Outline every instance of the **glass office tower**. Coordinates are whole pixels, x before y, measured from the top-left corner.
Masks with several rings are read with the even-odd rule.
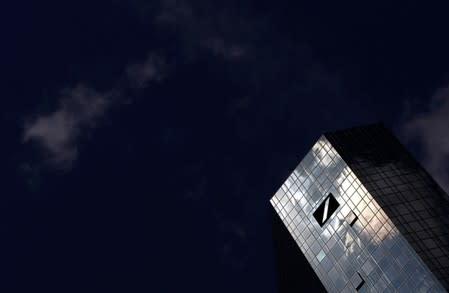
[[[270,200],[277,214],[328,292],[444,292],[449,289],[449,197],[411,156],[394,136],[383,125],[377,124],[340,131],[324,133],[281,187]]]

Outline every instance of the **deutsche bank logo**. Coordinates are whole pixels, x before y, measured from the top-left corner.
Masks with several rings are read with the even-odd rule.
[[[332,194],[333,193],[329,193],[329,194],[316,210],[313,214],[314,217],[321,227],[325,224],[332,215],[337,209],[339,207],[339,203],[338,202]]]

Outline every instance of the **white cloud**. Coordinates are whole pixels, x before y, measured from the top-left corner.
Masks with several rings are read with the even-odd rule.
[[[63,90],[61,96],[59,104],[56,110],[50,113],[41,114],[25,124],[25,126],[23,138],[24,142],[33,141],[37,143],[46,151],[48,158],[51,164],[65,165],[70,164],[77,156],[77,141],[82,130],[94,127],[97,121],[105,112],[110,105],[113,92],[105,93],[100,93],[81,84],[73,88]]]
[[[424,151],[425,159],[424,163],[428,170],[445,190],[449,192],[449,102],[449,87],[438,89],[432,98],[429,109],[415,115],[404,124],[402,128],[402,132],[407,140],[418,142]]]

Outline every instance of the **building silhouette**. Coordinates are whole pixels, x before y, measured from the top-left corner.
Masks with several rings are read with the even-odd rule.
[[[449,289],[449,197],[432,178],[414,159],[390,131],[379,123],[345,130],[325,133],[318,140],[270,201],[275,211],[273,218],[273,232],[278,268],[280,292],[293,292],[326,290],[332,292],[444,292]],[[306,280],[307,270],[314,271],[318,278]],[[310,266],[304,266],[305,258]]]

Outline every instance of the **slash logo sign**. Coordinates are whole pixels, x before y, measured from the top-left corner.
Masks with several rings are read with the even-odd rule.
[[[337,209],[339,207],[339,203],[338,202],[332,194],[333,193],[329,193],[329,194],[316,210],[313,214],[314,217],[317,221],[321,227],[325,224],[332,215]]]

